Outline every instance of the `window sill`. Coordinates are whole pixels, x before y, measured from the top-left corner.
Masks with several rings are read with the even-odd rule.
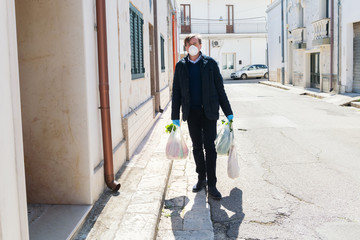
[[[132,74],[132,80],[134,80],[144,78],[144,73],[139,73],[141,74]]]

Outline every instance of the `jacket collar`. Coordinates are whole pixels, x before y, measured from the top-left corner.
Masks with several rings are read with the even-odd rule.
[[[208,62],[208,57],[205,55],[200,51],[201,56],[200,54],[201,59],[198,61],[202,61],[202,66],[205,67],[205,66]],[[187,56],[180,60],[183,64],[185,64],[189,62],[189,53]]]

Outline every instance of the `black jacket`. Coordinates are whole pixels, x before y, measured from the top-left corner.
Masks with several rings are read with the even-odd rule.
[[[232,110],[223,86],[223,80],[216,62],[214,59],[208,56],[202,55],[200,60],[201,62],[202,97],[203,107],[206,117],[210,120],[215,120],[219,119],[219,105],[220,105],[225,115],[233,115]],[[183,122],[187,120],[189,115],[190,107],[189,73],[187,65],[188,57],[185,57],[179,61],[176,65],[173,83],[172,108],[171,120],[180,120],[180,105],[182,108],[182,114]]]

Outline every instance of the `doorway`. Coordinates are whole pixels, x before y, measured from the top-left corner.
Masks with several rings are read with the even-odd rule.
[[[293,84],[293,43],[294,42],[290,41],[288,43],[288,65],[287,78],[288,84]]]
[[[149,45],[150,65],[150,75],[151,95],[155,100],[156,94],[156,85],[155,68],[155,55],[154,36],[154,29],[153,25],[149,24]],[[155,118],[156,111],[156,107],[154,103],[153,105],[153,115]]]
[[[353,85],[353,92],[360,93],[360,48],[360,22],[358,22],[353,24],[354,33],[353,44],[354,48],[353,59],[353,65],[354,63],[353,70],[353,80],[354,78]]]
[[[320,69],[319,65],[320,53],[311,53],[310,58],[310,87],[319,89],[320,87]]]

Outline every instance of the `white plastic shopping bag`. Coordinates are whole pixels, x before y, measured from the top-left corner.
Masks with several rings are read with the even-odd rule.
[[[233,142],[234,136],[231,126],[232,121],[227,123],[223,123],[223,124],[219,132],[215,141],[215,145],[217,153],[220,155],[228,155],[230,148]]]
[[[235,145],[232,145],[230,149],[228,160],[227,173],[228,171],[228,177],[233,179],[239,177],[240,171],[239,165],[238,162],[237,154],[236,150]]]
[[[181,132],[181,128],[180,127],[176,127],[176,129],[171,131],[170,135],[167,142],[166,149],[166,155],[168,159],[172,159],[176,160],[177,159],[185,159],[188,155],[188,148]]]

